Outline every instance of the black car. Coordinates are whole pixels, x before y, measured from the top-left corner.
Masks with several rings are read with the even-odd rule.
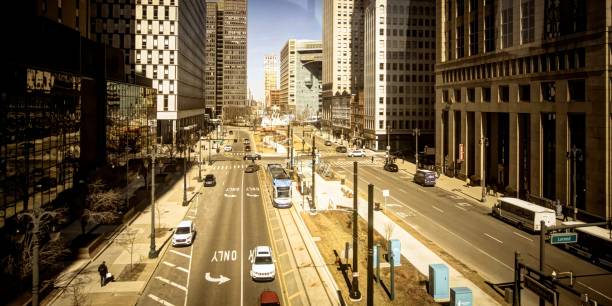
[[[44,177],[39,180],[38,181],[35,186],[35,189],[41,191],[47,190],[56,186],[57,184],[57,180],[54,178],[48,177]]]
[[[337,147],[336,148],[336,152],[341,153],[347,153],[347,148],[344,146],[339,146]]]
[[[257,153],[249,153],[244,156],[243,160],[253,160],[251,161],[257,160],[261,160],[261,155]]]
[[[325,146],[331,146],[332,144],[333,143],[329,140],[325,141],[324,145],[325,143]]]
[[[204,179],[204,186],[215,186],[216,184],[216,179],[214,175],[212,174],[207,174]]]
[[[392,163],[388,163],[384,165],[384,170],[391,172],[398,172],[398,166],[396,164]]]
[[[244,147],[245,152],[250,152],[251,150],[251,149],[250,145],[245,145],[245,149]]]
[[[251,164],[247,166],[245,170],[245,173],[253,173],[259,170],[259,165],[255,164]]]

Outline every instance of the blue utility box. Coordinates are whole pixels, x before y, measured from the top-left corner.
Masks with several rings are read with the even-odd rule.
[[[471,306],[473,305],[472,292],[470,288],[466,287],[456,287],[450,289],[450,306]]]
[[[429,292],[436,302],[443,301],[447,301],[449,298],[449,271],[447,266],[443,264],[429,264],[429,281],[428,286]]]
[[[401,249],[400,240],[398,239],[392,239],[388,241],[388,250],[389,250],[391,254],[389,254],[389,259],[390,261],[392,256],[393,258],[393,265],[396,267],[400,266],[401,253]]]

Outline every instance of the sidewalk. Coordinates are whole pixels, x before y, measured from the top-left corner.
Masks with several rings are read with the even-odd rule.
[[[110,239],[100,252],[93,259],[78,260],[64,270],[57,278],[54,283],[55,291],[42,301],[42,305],[73,305],[76,300],[89,305],[135,305],[160,261],[167,247],[172,234],[173,227],[183,218],[190,206],[182,206],[183,190],[183,182],[180,178],[167,192],[156,199],[156,217],[157,226],[155,243],[159,254],[157,258],[149,259],[150,241],[151,211],[149,206],[122,228],[118,234]],[[188,173],[188,191],[189,201],[199,190],[197,179],[198,167],[192,167]],[[109,272],[114,275],[115,281],[107,283],[104,287],[100,287],[100,277],[96,268],[105,260]],[[130,269],[130,256],[133,260],[133,268]],[[131,255],[129,249],[133,249]]]
[[[474,305],[499,305],[497,301],[487,294],[468,279],[461,274],[437,255],[416,239],[400,226],[392,221],[382,211],[374,211],[374,230],[378,232],[381,236],[386,236],[386,230],[390,225],[394,229],[390,238],[400,240],[402,256],[408,260],[420,273],[428,277],[430,264],[445,264],[449,269],[449,282],[450,288],[457,287],[469,287],[472,291]],[[342,191],[343,185],[338,181],[327,181],[317,174],[317,180],[316,184],[317,188],[316,211],[322,211],[339,207],[353,208],[353,199],[345,197]],[[367,199],[360,198],[358,202],[358,213],[363,219],[367,221]],[[447,183],[444,179],[440,185],[449,188],[453,188],[460,183],[453,182],[450,178]],[[300,196],[294,198],[297,207],[303,207],[303,204]]]

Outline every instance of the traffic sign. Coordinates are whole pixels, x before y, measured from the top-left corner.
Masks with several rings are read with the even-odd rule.
[[[553,244],[559,244],[576,243],[578,238],[576,233],[552,233],[551,236],[550,243]]]

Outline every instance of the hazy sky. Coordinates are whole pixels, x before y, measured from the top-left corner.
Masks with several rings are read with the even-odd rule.
[[[264,94],[264,75],[263,68],[264,55],[274,52],[279,58],[280,67],[280,51],[288,39],[307,39],[320,40],[322,36],[322,0],[248,0],[248,45],[247,49],[248,55],[248,87],[252,92],[255,99],[263,102]]]

